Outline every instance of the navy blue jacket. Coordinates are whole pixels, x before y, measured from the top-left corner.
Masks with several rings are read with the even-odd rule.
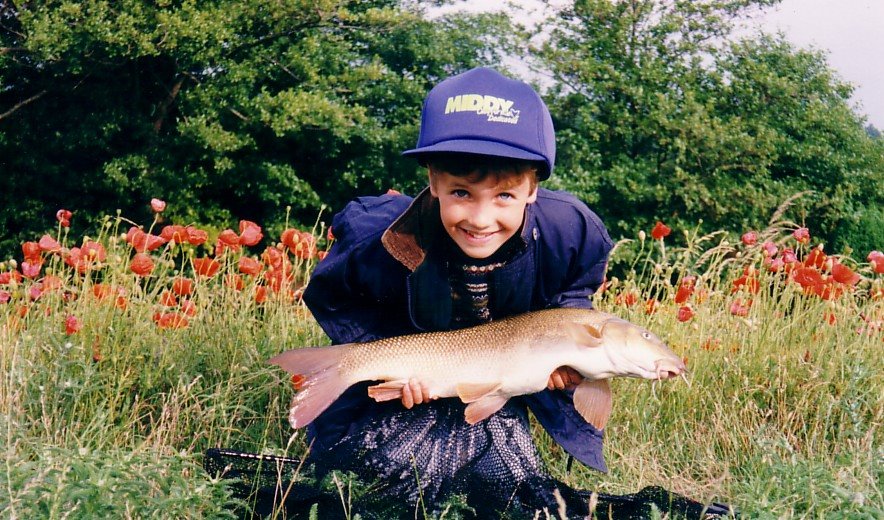
[[[361,342],[424,331],[449,330],[453,306],[445,255],[439,251],[441,227],[437,200],[426,189],[414,199],[400,194],[358,198],[333,218],[332,227],[336,240],[327,257],[319,263],[304,293],[304,301],[334,344]],[[522,248],[502,267],[490,272],[489,303],[492,317],[499,318],[534,310],[564,307],[592,308],[590,297],[602,284],[612,242],[599,218],[574,196],[539,188],[536,202],[527,206],[521,234]],[[596,470],[607,471],[602,452],[602,434],[576,412],[570,392],[545,390],[522,398],[551,437],[577,459]],[[308,438],[317,452],[341,439],[352,425],[397,403],[376,403],[367,397],[366,382],[352,386],[308,427]]]

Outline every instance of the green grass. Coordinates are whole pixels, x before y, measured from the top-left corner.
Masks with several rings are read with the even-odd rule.
[[[160,329],[152,317],[162,309],[159,296],[175,276],[192,276],[189,263],[194,247],[170,246],[152,253],[158,266],[152,275],[141,279],[127,270],[131,247],[120,239],[117,224],[108,224],[107,235],[97,238],[109,248],[106,264],[81,276],[48,253],[43,271],[59,277],[64,285],[31,302],[29,291],[35,281],[0,286],[11,299],[0,307],[0,425],[5,464],[0,470],[0,509],[4,518],[224,518],[236,504],[227,481],[205,474],[200,456],[210,446],[298,457],[306,451],[302,432],[292,432],[285,419],[292,390],[287,377],[264,360],[284,349],[328,342],[301,303],[281,292],[258,305],[253,280],[240,292],[224,285],[222,277],[235,271],[239,253],[228,253],[222,273],[197,282],[192,300],[198,309],[185,329]],[[672,248],[650,240],[620,244],[612,262],[625,274],[596,299],[598,307],[649,327],[689,361],[689,382],[614,380],[615,410],[607,431],[605,453],[611,472],[605,476],[576,464],[567,472],[567,456],[537,427],[537,442],[553,475],[576,487],[611,493],[632,493],[647,485],[660,485],[699,500],[716,500],[735,504],[748,518],[881,518],[884,514],[884,455],[880,428],[884,414],[884,332],[868,329],[866,320],[884,320],[884,299],[869,296],[883,281],[869,266],[843,259],[865,276],[855,289],[832,301],[805,294],[782,274],[765,273],[758,248],[726,244],[719,235],[698,237],[687,234],[687,247]],[[673,298],[678,281],[687,273],[698,277],[697,291],[690,303],[695,315],[689,322],[678,322]],[[732,283],[749,264],[760,268],[758,294],[732,293]],[[126,308],[93,296],[93,285],[100,282],[124,289]],[[295,275],[287,288],[296,290],[303,284],[313,263],[290,256]],[[754,299],[747,316],[733,316],[729,305],[737,298]],[[790,246],[787,228],[774,226],[764,236]],[[630,307],[617,303],[618,293],[640,291],[639,303]],[[64,319],[73,314],[83,323],[79,331],[66,335]],[[655,312],[647,315],[643,301],[651,296],[661,301]]]

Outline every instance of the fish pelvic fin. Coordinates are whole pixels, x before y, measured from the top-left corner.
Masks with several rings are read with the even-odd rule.
[[[344,380],[339,370],[340,362],[347,345],[327,347],[303,348],[290,350],[271,358],[268,362],[279,366],[294,376],[299,376],[299,389],[292,400],[289,415],[289,423],[296,429],[308,425],[336,400],[350,385]]]
[[[465,419],[468,424],[473,425],[491,416],[503,407],[510,398],[506,396],[497,394],[491,394],[470,403],[465,410]]]
[[[602,334],[601,330],[591,325],[572,322],[569,322],[564,325],[566,329],[574,341],[581,346],[592,347],[598,347],[602,345]]]
[[[408,380],[392,380],[368,387],[368,395],[376,401],[381,402],[399,399],[402,397],[402,391]]]
[[[596,428],[600,430],[604,429],[611,415],[612,409],[612,395],[610,385],[608,379],[603,379],[594,381],[586,380],[579,385],[575,390],[573,396],[574,404],[577,411],[585,420]]]
[[[456,391],[459,398],[465,403],[472,403],[498,391],[502,386],[500,382],[493,382],[489,383],[461,383],[456,386]]]

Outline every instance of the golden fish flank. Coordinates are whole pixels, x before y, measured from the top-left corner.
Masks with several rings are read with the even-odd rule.
[[[585,419],[599,429],[606,425],[612,409],[612,400],[608,378],[619,376],[658,379],[674,377],[686,372],[683,361],[651,332],[612,315],[589,309],[552,309],[528,313],[465,329],[400,336],[372,342],[289,350],[269,360],[290,373],[304,376],[303,386],[293,399],[289,419],[295,429],[309,424],[350,386],[361,381],[384,381],[368,388],[369,395],[377,401],[399,399],[405,382],[413,378],[425,383],[432,397],[458,397],[467,404],[465,419],[471,424],[481,421],[500,409],[510,397],[537,392],[545,388],[550,374],[559,366],[571,366],[587,379],[574,392],[575,407]]]

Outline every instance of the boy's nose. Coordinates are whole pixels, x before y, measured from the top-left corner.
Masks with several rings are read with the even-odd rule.
[[[469,224],[474,230],[479,231],[491,227],[494,221],[493,214],[483,205],[477,205],[474,210],[470,215]]]

